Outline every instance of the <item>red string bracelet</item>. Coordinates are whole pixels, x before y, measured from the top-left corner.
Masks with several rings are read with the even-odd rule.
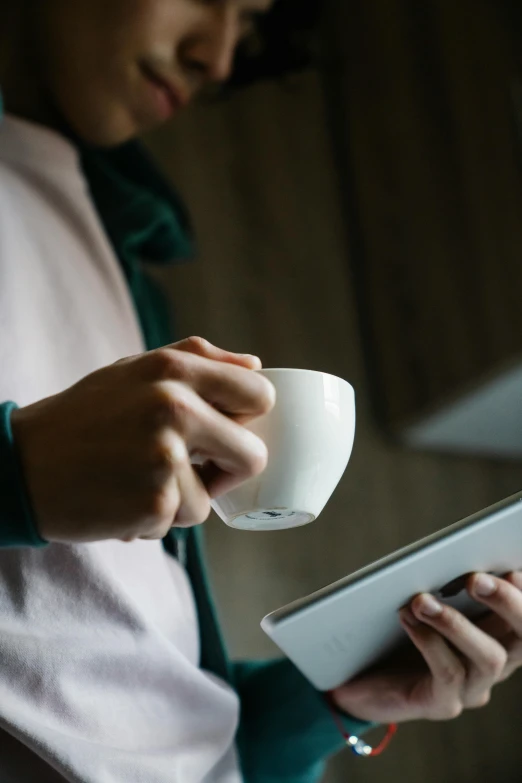
[[[397,724],[389,724],[385,735],[382,741],[374,748],[366,743],[365,740],[353,735],[348,734],[345,730],[341,719],[336,709],[331,696],[328,694],[326,700],[334,721],[347,745],[352,751],[356,755],[364,757],[375,757],[383,753],[388,746],[398,727]]]

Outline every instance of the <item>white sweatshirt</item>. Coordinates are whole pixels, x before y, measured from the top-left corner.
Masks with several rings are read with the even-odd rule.
[[[137,541],[131,544],[108,542],[77,546],[51,545],[42,549],[0,550],[0,780],[4,783],[202,783],[237,783],[241,780],[233,742],[238,720],[238,698],[227,685],[198,668],[199,639],[195,606],[188,578],[179,564],[164,551],[160,542]],[[85,375],[120,358],[144,351],[135,311],[120,267],[89,198],[75,148],[53,131],[7,116],[0,124],[0,401],[12,400],[22,406],[65,389]]]

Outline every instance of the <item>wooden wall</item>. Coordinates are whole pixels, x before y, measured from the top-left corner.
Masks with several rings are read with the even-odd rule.
[[[330,0],[326,23],[327,40],[326,75],[346,197],[346,213],[351,221],[350,241],[378,408],[384,423],[395,431],[522,358],[522,260],[522,135],[515,134],[512,89],[522,74],[522,16],[504,0],[358,0]]]

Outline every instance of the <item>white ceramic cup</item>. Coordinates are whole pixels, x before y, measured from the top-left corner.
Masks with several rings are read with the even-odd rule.
[[[331,496],[346,468],[352,451],[355,429],[355,411],[354,390],[347,381],[326,373],[295,369],[266,369],[259,372],[270,380],[276,389],[276,404],[269,414],[252,422],[247,427],[264,441],[268,449],[268,466],[262,474],[249,480],[239,487],[212,501],[212,506],[222,520],[231,527],[256,531],[280,530],[303,525],[316,519]]]

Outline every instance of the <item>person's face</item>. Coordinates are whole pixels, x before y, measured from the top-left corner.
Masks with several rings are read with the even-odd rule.
[[[163,122],[176,113],[208,83],[225,81],[230,74],[237,45],[250,28],[254,16],[269,9],[273,0],[41,0],[36,39],[39,43],[36,60],[40,72],[37,76],[44,86],[49,100],[77,134],[88,143],[108,146],[120,143]]]

